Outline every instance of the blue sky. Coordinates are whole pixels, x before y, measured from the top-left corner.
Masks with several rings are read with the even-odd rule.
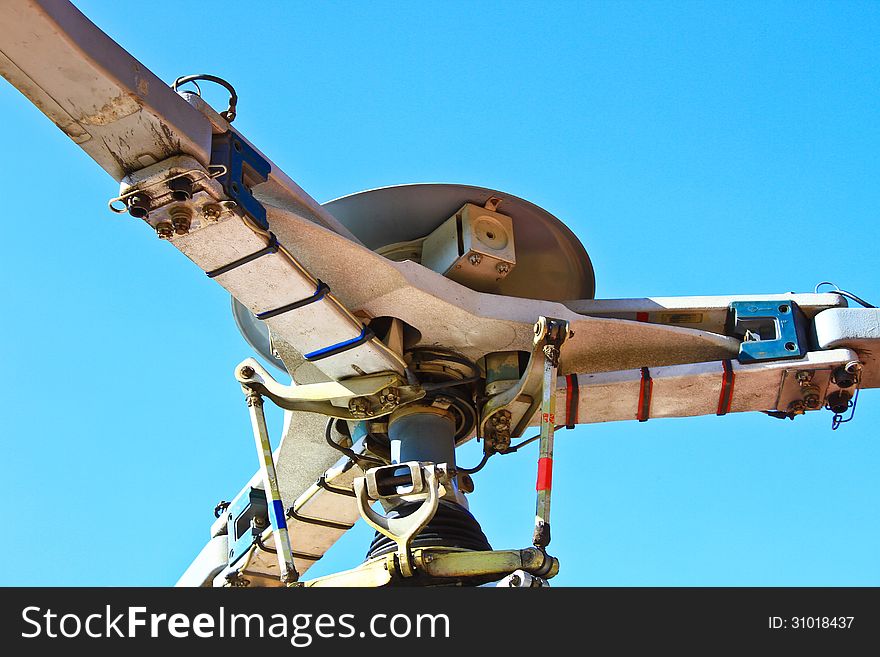
[[[880,6],[876,3],[260,3],[259,12],[214,2],[202,12],[167,1],[139,4],[80,0],[83,12],[167,82],[182,74],[209,72],[232,80],[241,98],[236,126],[320,202],[375,186],[422,181],[460,182],[502,189],[544,206],[572,227],[592,256],[599,298],[807,291],[828,278],[878,304],[880,154]],[[214,503],[235,494],[257,467],[248,420],[231,368],[251,353],[231,321],[228,296],[174,249],[155,239],[141,222],[106,211],[117,185],[5,81],[0,86],[6,153],[0,165],[4,220],[2,353],[3,483],[6,514],[0,545],[5,585],[171,585],[206,541]],[[880,585],[878,392],[865,392],[854,421],[833,433],[826,410],[783,423],[760,414],[585,426],[558,434],[551,551],[562,559],[561,585]],[[477,478],[471,507],[496,548],[525,547],[531,541],[535,448],[494,460]],[[361,560],[372,533],[360,524],[339,542],[313,574],[351,567]],[[465,466],[479,458],[475,444],[459,450]],[[226,99],[205,89],[217,106]]]

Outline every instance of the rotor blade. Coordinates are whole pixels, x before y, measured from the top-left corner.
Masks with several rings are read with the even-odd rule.
[[[45,0],[2,0],[0,15],[0,73],[16,87],[117,181],[129,173],[179,153],[189,154],[205,166],[210,162],[211,126],[207,119],[90,21],[69,2]]]
[[[0,0],[0,74],[22,93],[117,181],[136,171],[176,155],[189,155],[206,167],[210,161],[213,133],[227,131],[230,125],[194,93],[178,94],[65,0]],[[270,162],[270,171],[267,181],[254,187],[254,194],[294,211],[352,239],[354,235],[274,164]]]
[[[808,352],[804,358],[741,364],[732,359],[725,368],[724,362],[695,363],[653,368],[629,370],[591,374],[574,374],[560,378],[557,387],[557,412],[556,423],[564,426],[625,420],[699,416],[754,411],[777,411],[788,414],[794,401],[804,403],[804,388],[798,378],[798,372],[809,372],[809,385],[815,388],[816,399],[812,411],[824,408],[826,397],[840,389],[831,377],[835,368],[859,361],[859,354],[849,349],[832,350]],[[531,425],[539,424],[537,417],[532,419]]]

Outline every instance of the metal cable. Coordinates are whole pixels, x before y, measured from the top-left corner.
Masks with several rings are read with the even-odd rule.
[[[332,428],[336,418],[330,417],[326,425],[325,432],[325,439],[328,445],[340,452],[356,463],[360,460],[379,465],[385,465],[385,462],[379,458],[364,454],[358,454],[351,449],[344,447],[335,441],[332,436]]]
[[[236,108],[238,100],[237,94],[233,86],[227,81],[220,77],[208,74],[195,74],[197,75],[182,76],[177,78],[172,85],[172,89],[176,92],[179,87],[187,83],[193,83],[199,91],[199,96],[201,96],[201,90],[195,81],[202,80],[213,82],[222,86],[230,93],[230,98],[227,110],[220,113],[220,116],[230,123],[234,121],[236,114]]]
[[[815,286],[814,290],[815,294],[819,292],[819,288],[824,285],[829,285],[834,287],[834,293],[838,294],[854,301],[866,308],[874,309],[877,306],[871,304],[854,294],[848,291],[840,289],[837,285],[829,281],[823,281]]]

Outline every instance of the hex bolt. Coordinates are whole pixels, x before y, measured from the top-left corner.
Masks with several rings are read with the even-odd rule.
[[[507,275],[510,271],[510,264],[503,262],[499,262],[496,266],[496,270],[501,276]]]
[[[172,207],[169,211],[169,213],[174,231],[178,235],[183,235],[189,232],[191,226],[192,212],[190,208],[182,205]]]
[[[160,221],[156,226],[156,230],[157,234],[160,239],[170,239],[173,235],[173,227],[171,223],[167,221]]]
[[[245,366],[240,369],[239,373],[242,378],[248,378],[246,379],[252,378],[255,374],[255,369],[249,366]]]
[[[368,412],[368,407],[366,401],[362,398],[354,398],[349,401],[348,406],[349,410],[354,417],[364,417]]]
[[[202,209],[202,213],[206,220],[210,222],[214,222],[220,219],[222,213],[222,209],[220,205],[216,204],[206,204]]]
[[[814,410],[818,410],[821,406],[821,402],[818,394],[807,394],[804,399],[804,403],[807,409]]]
[[[127,198],[126,203],[128,207],[128,211],[130,215],[136,218],[144,219],[148,216],[151,206],[151,200],[148,195],[139,192]]]
[[[482,255],[476,253],[472,253],[468,259],[471,265],[476,266],[480,264],[482,260]]]
[[[384,407],[395,406],[400,400],[399,393],[396,388],[390,387],[383,390],[380,395],[379,401]]]
[[[801,415],[805,413],[805,403],[801,400],[796,400],[791,402],[788,408],[788,412],[794,415]]]

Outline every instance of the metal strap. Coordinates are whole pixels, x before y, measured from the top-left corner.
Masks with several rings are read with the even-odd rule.
[[[353,490],[333,485],[327,482],[326,477],[322,475],[316,482],[319,487],[332,493],[354,498],[356,496]]]
[[[345,531],[349,530],[354,526],[353,524],[300,515],[292,506],[287,512],[287,517],[300,522]]]
[[[722,362],[723,366],[723,374],[722,383],[716,415],[721,416],[727,414],[730,410],[735,379],[735,374],[732,368],[731,360],[727,359]]]
[[[316,291],[310,296],[275,309],[255,314],[256,319],[265,320],[296,309],[309,305],[322,299],[330,292],[329,286],[318,278],[318,285]]]
[[[304,355],[305,360],[312,362],[340,354],[344,352],[357,347],[375,337],[373,331],[366,326],[363,326],[361,333],[355,338],[326,347]]]
[[[269,242],[266,247],[249,255],[234,261],[233,262],[206,273],[209,278],[214,278],[255,260],[265,255],[276,253],[279,249],[279,244],[275,235],[270,232]]]
[[[639,422],[645,422],[649,419],[653,380],[651,379],[649,370],[646,366],[641,369],[641,377],[639,393],[637,417]]]

